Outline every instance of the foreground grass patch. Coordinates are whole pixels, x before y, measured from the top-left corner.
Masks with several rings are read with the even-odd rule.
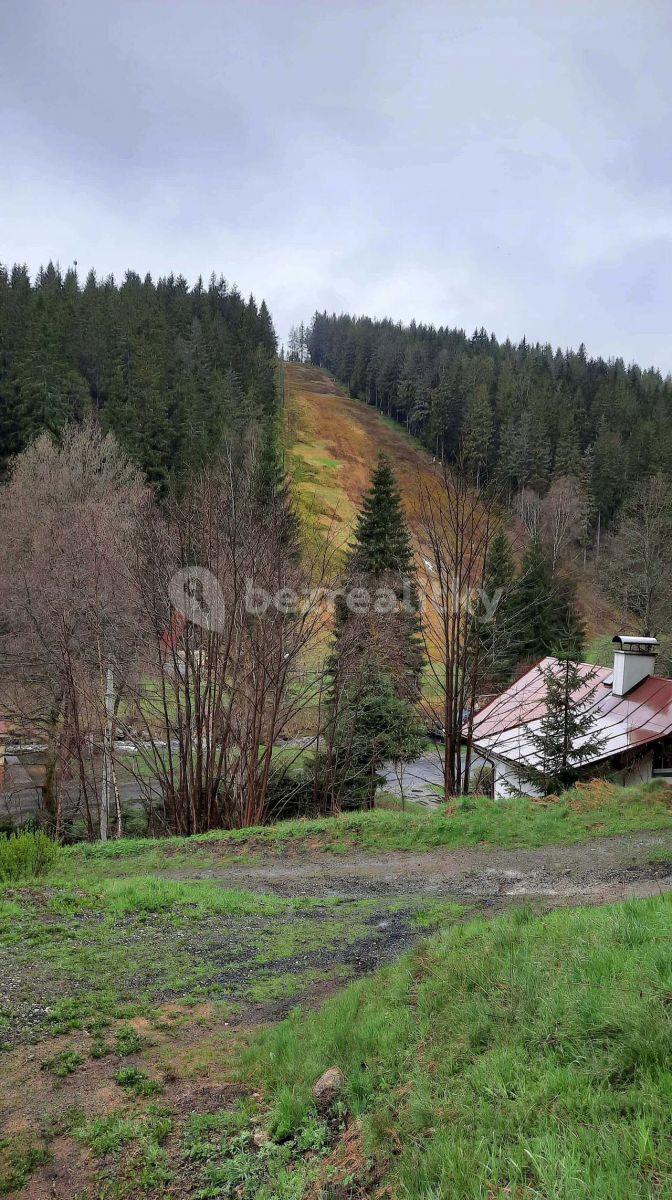
[[[175,1002],[186,1008],[213,1001],[233,1015],[250,1005],[284,1006],[326,983],[351,979],[358,969],[361,946],[369,969],[383,958],[388,941],[411,940],[433,923],[461,919],[459,906],[390,900],[292,899],[223,888],[209,880],[184,882],[158,877],[100,878],[95,886],[87,874],[78,885],[55,878],[42,886],[14,886],[0,900],[0,1043],[5,1049],[19,1043],[86,1029],[91,1037],[91,1057],[104,1059],[110,1052],[135,1053],[138,1036],[127,1024],[117,1034],[117,1042],[128,1033],[132,1048],[113,1047],[105,1031],[111,1023],[136,1017],[151,1018],[156,1009]],[[59,1079],[77,1070],[78,1057],[67,1052],[45,1062],[45,1067]]]
[[[369,1150],[379,1158],[389,1195],[414,1200],[453,1196],[464,1200],[514,1196],[526,1200],[648,1200],[671,1195],[672,1179],[672,901],[658,898],[595,910],[561,911],[540,919],[520,910],[490,923],[476,922],[445,931],[421,951],[374,977],[350,987],[314,1015],[297,1014],[253,1042],[245,1065],[253,1084],[264,1086],[273,1104],[268,1128],[278,1136],[293,1136],[312,1115],[311,1085],[327,1067],[338,1064],[346,1077],[345,1099],[351,1112],[364,1119]]]
[[[45,1162],[48,1156],[45,1146],[30,1135],[22,1134],[0,1139],[0,1195],[4,1196],[24,1186],[28,1181],[35,1168]]]

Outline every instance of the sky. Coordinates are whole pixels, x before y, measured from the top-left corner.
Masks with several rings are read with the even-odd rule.
[[[499,337],[547,342],[672,371],[672,3],[611,0],[509,2],[481,0],[337,0],[0,0],[0,262],[26,262],[32,271],[51,260],[103,275],[183,273],[191,282],[214,271],[269,305],[280,338],[316,310],[343,311],[473,329],[484,326]]]

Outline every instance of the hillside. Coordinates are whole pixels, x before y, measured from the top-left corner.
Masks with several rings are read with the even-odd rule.
[[[398,422],[386,416],[377,408],[349,397],[328,371],[309,365],[288,362],[285,367],[285,404],[286,464],[301,511],[311,524],[335,531],[344,543],[351,531],[359,504],[368,484],[371,469],[380,450],[384,451],[393,463],[406,504],[410,523],[414,526],[414,498],[417,494],[418,479],[429,474],[432,459],[420,441],[408,434]],[[612,633],[620,618],[601,592],[592,567],[578,574],[577,596],[591,649],[595,638]],[[522,542],[522,529],[512,530],[516,544]]]
[[[597,541],[645,475],[670,469],[672,446],[669,435],[672,383],[658,372],[622,362],[588,358],[583,345],[576,351],[556,351],[549,345],[501,342],[481,328],[469,339],[462,330],[420,325],[316,313],[304,344],[312,362],[330,369],[352,395],[366,400],[413,431],[431,451],[452,461],[459,457],[474,479],[494,481],[507,498],[526,487],[544,495],[554,479],[568,475],[578,480],[586,493],[591,541]]]
[[[296,363],[288,363],[285,368],[285,419],[288,467],[302,512],[324,527],[335,525],[345,542],[350,532],[362,497],[368,485],[371,471],[379,451],[385,452],[392,462],[412,521],[413,498],[417,492],[418,476],[429,472],[431,460],[420,444],[375,409],[346,396],[327,371]]]

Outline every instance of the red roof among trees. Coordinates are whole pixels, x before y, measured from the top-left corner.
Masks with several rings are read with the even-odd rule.
[[[575,696],[591,695],[596,719],[594,734],[602,740],[601,752],[589,761],[597,762],[638,748],[672,734],[672,680],[649,676],[624,696],[614,695],[612,689],[612,669],[580,663],[581,672],[587,679]],[[546,687],[542,671],[559,660],[549,657],[537,664],[477,713],[474,720],[474,743],[479,749],[509,760],[527,762],[535,757],[535,751],[529,737],[529,728],[536,729],[546,710],[545,699]]]

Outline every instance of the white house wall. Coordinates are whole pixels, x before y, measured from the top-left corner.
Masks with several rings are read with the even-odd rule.
[[[522,779],[515,765],[491,755],[494,774],[494,799],[502,799],[509,798],[513,795],[523,794],[533,797],[540,797],[542,793],[527,780]]]
[[[543,794],[528,781],[521,778],[515,765],[490,754],[489,759],[493,767],[495,799],[505,799],[517,794],[522,794],[538,798]],[[628,787],[644,784],[657,777],[672,786],[672,776],[654,775],[652,769],[653,751],[645,753],[629,766],[615,773],[610,778],[616,778],[621,786]],[[589,768],[586,773],[586,777],[591,777]]]

